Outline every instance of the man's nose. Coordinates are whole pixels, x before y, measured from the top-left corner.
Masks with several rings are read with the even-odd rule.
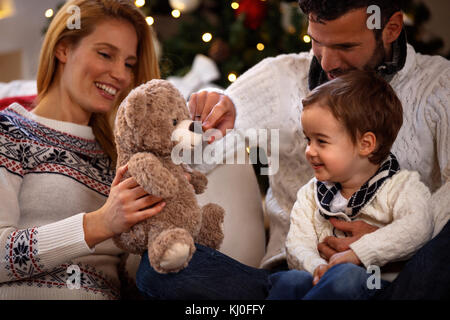
[[[321,49],[321,59],[320,61],[322,69],[326,72],[330,72],[336,69],[340,69],[340,60],[338,55],[335,50],[325,47]]]

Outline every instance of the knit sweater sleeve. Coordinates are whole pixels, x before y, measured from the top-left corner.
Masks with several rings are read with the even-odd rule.
[[[419,173],[403,170],[392,177],[386,184],[378,195],[379,199],[379,209],[390,211],[392,218],[392,222],[371,233],[365,235],[349,246],[367,268],[370,265],[376,265],[381,267],[390,262],[399,261],[407,259],[411,256],[430,239],[433,231],[433,218],[430,214],[429,209],[430,190],[420,181]],[[386,207],[381,207],[384,201]]]
[[[314,196],[314,180],[312,180],[300,189],[297,195],[297,199],[291,212],[290,221],[290,228],[287,236],[286,245],[287,260],[289,268],[304,270],[313,274],[316,267],[322,264],[328,264],[325,260],[321,258],[317,248],[318,242],[318,237],[316,233],[317,226],[315,226],[314,219],[316,208]]]
[[[236,123],[235,128],[282,128],[291,110],[292,104],[290,100],[292,96],[292,90],[299,90],[300,84],[307,76],[312,55],[308,52],[303,52],[299,54],[293,54],[281,55],[271,58],[266,58],[243,74],[231,85],[226,89],[225,94],[229,96],[233,102],[237,112]],[[296,101],[300,106],[300,101]]]
[[[0,282],[6,282],[28,278],[51,269],[74,258],[89,254],[93,252],[87,245],[84,239],[83,222],[83,213],[77,214],[66,219],[45,225],[21,229],[17,227],[20,220],[20,209],[19,198],[22,176],[13,169],[8,170],[0,165],[0,200],[1,205],[0,214]],[[2,159],[0,154],[0,164]]]
[[[450,207],[444,204],[449,202],[450,178],[450,94],[449,90],[450,84],[450,69],[448,66],[441,75],[436,80],[431,88],[431,92],[427,97],[427,105],[426,119],[428,126],[432,131],[436,145],[436,153],[439,164],[442,186],[432,194],[431,203],[430,207],[435,220],[435,224],[434,235],[436,235],[444,226],[450,218]]]
[[[432,194],[430,201],[430,210],[433,215],[434,219],[434,224],[433,239],[441,231],[448,222],[450,218],[450,164],[447,168],[448,179],[446,183],[440,188]]]
[[[279,71],[277,68],[276,58],[269,58],[264,60],[250,69],[236,80],[225,92],[232,100],[237,112],[236,123],[236,128],[242,129],[253,128],[269,128],[269,121],[278,121],[278,110],[274,110],[274,106],[278,105],[278,95],[279,93],[277,81],[274,81]]]

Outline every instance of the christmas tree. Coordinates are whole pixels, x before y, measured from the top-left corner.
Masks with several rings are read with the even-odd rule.
[[[174,0],[160,1],[146,1],[142,8],[147,16],[151,16],[154,20],[153,26],[160,40],[163,51],[160,63],[163,76],[176,75],[180,76],[185,74],[189,69],[195,56],[201,54],[208,56],[214,60],[220,71],[221,76],[217,84],[226,88],[235,78],[264,58],[282,53],[298,52],[310,49],[309,38],[302,39],[306,35],[307,21],[298,8],[297,1],[261,0],[222,1],[208,0]],[[166,32],[167,23],[157,23],[165,16],[176,16],[170,23],[179,25],[174,32]]]

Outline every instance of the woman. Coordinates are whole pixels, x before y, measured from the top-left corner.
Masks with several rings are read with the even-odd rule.
[[[120,282],[118,272],[119,257],[123,252],[113,245],[112,236],[128,230],[132,225],[161,211],[164,205],[163,200],[148,195],[131,177],[121,182],[127,167],[120,167],[114,178],[116,154],[112,129],[112,124],[118,105],[133,87],[160,76],[150,30],[139,10],[128,0],[73,0],[66,3],[54,18],[46,35],[41,54],[37,79],[38,95],[36,106],[31,113],[16,103],[0,113],[0,204],[0,299],[119,299]],[[72,14],[69,9],[73,4],[80,9],[80,29],[73,29],[66,25]],[[141,210],[153,205],[151,209]]]

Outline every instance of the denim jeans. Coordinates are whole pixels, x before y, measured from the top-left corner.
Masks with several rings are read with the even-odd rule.
[[[292,270],[275,273],[269,276],[270,289],[269,290],[268,300],[367,300],[373,297],[378,289],[370,289],[367,284],[367,280],[372,275],[363,268],[349,263],[335,265],[326,272],[315,286],[312,285],[313,278],[311,274],[305,271]],[[381,289],[390,282],[381,280]]]
[[[137,274],[137,286],[141,293],[150,299],[211,299],[234,300],[240,299],[257,300],[265,299],[268,295],[270,286],[269,277],[273,272],[267,270],[252,268],[242,264],[231,258],[215,250],[196,244],[197,249],[190,262],[188,267],[178,273],[165,275],[155,272],[149,264],[147,253],[143,255]],[[450,274],[449,270],[450,260],[450,221],[438,235],[418,251],[409,261],[395,280],[385,288],[376,291],[375,297],[370,294],[370,298],[381,299],[450,299]],[[293,295],[300,295],[298,292]]]
[[[444,227],[439,234],[420,249],[416,253],[408,262],[395,280],[388,286],[378,292],[375,298],[382,300],[427,300],[450,299],[450,220]]]
[[[161,274],[153,270],[149,263],[147,253],[144,254],[137,273],[136,283],[140,292],[150,299],[179,300],[189,300],[193,299],[198,300],[238,300],[242,299],[251,300],[261,300],[266,298],[268,291],[268,283],[267,279],[270,272],[266,270],[249,267],[213,249],[197,244],[196,245],[196,251],[191,260],[186,268],[177,273]]]

